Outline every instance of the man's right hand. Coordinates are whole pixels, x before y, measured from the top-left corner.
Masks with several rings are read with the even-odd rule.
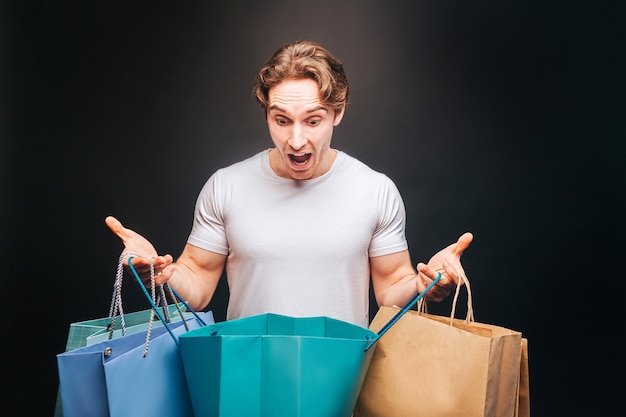
[[[129,252],[137,254],[132,260],[133,266],[140,276],[145,285],[149,286],[151,278],[150,273],[151,258],[155,258],[153,262],[156,285],[160,285],[165,281],[163,278],[169,278],[170,274],[166,274],[159,280],[157,276],[162,274],[165,270],[167,266],[173,262],[173,257],[168,254],[160,257],[153,245],[141,235],[131,230],[124,227],[119,220],[112,216],[108,216],[105,220],[106,225],[121,239],[124,246],[123,252]],[[124,265],[128,268],[127,260]]]

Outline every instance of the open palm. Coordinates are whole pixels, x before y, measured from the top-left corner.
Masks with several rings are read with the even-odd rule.
[[[439,251],[429,260],[428,265],[432,269],[441,271],[446,273],[441,280],[441,285],[452,284],[446,280],[451,279],[456,282],[461,274],[465,275],[460,259],[463,253],[473,240],[473,236],[471,232],[466,232],[454,243]]]

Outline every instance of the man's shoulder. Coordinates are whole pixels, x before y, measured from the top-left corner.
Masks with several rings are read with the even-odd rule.
[[[263,160],[266,156],[267,150],[257,152],[257,153],[244,159],[219,168],[213,172],[207,182],[207,184],[233,184],[250,181],[251,179],[259,176],[263,176]]]
[[[236,169],[243,168],[251,166],[257,166],[259,162],[265,158],[269,150],[265,149],[254,154],[246,158],[233,163],[225,167],[221,168],[221,170]]]
[[[234,162],[229,165],[224,166],[216,170],[214,174],[216,176],[229,176],[241,174],[247,174],[258,171],[261,169],[264,158],[266,158],[267,150],[263,150],[253,155],[241,160]]]
[[[350,155],[344,151],[338,151],[338,155],[340,162],[341,169],[345,172],[352,174],[357,174],[373,178],[388,179],[387,175],[382,172],[376,170],[371,167],[366,163],[355,157]]]

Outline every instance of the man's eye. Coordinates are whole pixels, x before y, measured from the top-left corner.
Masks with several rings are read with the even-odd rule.
[[[281,125],[285,125],[287,124],[287,120],[283,119],[276,119],[277,124]]]
[[[317,125],[321,122],[320,121],[319,119],[313,119],[309,121],[309,124],[313,126]]]

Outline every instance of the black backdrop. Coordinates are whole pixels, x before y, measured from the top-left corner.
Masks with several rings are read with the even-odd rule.
[[[210,1],[160,2],[78,1],[2,2],[2,96],[0,164],[2,195],[2,287],[4,291],[2,352],[3,416],[52,416],[57,383],[55,355],[63,350],[69,322],[106,315],[120,244],[102,222],[109,213],[150,238],[161,253],[180,254],[190,228],[193,206],[200,187],[213,171],[271,145],[261,113],[250,94],[254,73],[277,47],[296,39],[318,40],[343,60],[354,92],[345,119],[336,131],[334,145],[386,173],[398,184],[407,205],[409,245],[416,263],[470,229],[476,237],[463,259],[473,289],[476,319],[520,330],[530,339],[531,401],[534,416],[577,415],[614,415],[623,384],[605,379],[623,369],[623,355],[618,356],[620,298],[624,288],[624,83],[623,46],[624,7],[617,2],[498,2],[372,1]],[[227,292],[223,285],[209,308],[223,320]],[[141,295],[127,285],[127,309],[145,308]],[[449,302],[434,307],[445,314]]]

